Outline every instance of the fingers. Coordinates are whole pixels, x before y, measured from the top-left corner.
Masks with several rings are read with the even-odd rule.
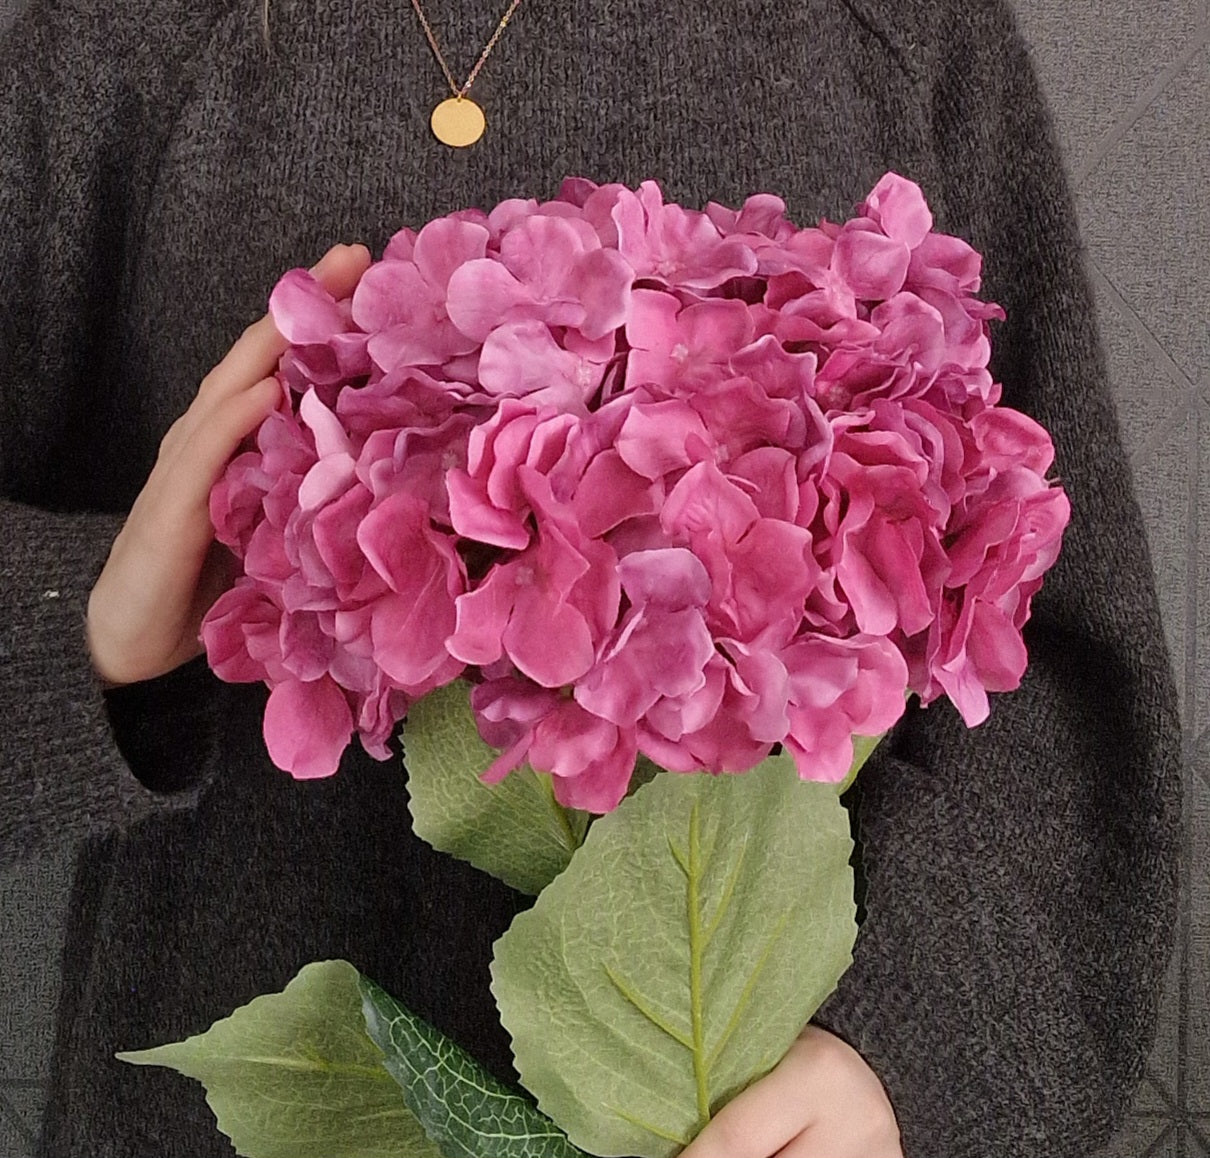
[[[246,329],[223,358],[203,380],[198,399],[218,401],[249,386],[272,373],[287,344],[273,325],[272,318],[267,314]],[[350,296],[371,261],[371,255],[364,245],[338,245],[329,250],[310,271],[337,300]]]
[[[801,1134],[787,1146],[777,1152],[774,1158],[903,1158],[903,1153],[897,1136],[867,1136],[851,1125],[845,1128],[838,1128],[834,1125],[809,1129]]]
[[[267,316],[248,328],[204,381],[194,401],[164,436],[154,468],[137,498],[90,596],[86,630],[95,668],[104,681],[116,685],[149,678],[169,670],[199,652],[198,631],[204,612],[230,579],[230,561],[215,549],[208,507],[210,492],[232,454],[280,401],[282,388],[273,373],[287,345]],[[313,273],[336,299],[349,297],[371,260],[364,246],[336,246],[314,267]]]
[[[681,1153],[680,1158],[736,1158],[739,1154],[749,1158],[766,1158],[777,1153],[802,1131],[804,1124],[802,1117],[786,1110],[802,1104],[801,1074],[783,1065],[750,1086],[720,1110],[691,1144]]]
[[[680,1158],[835,1158],[900,1158],[898,1125],[880,1081],[856,1051],[836,1037],[816,1026],[808,1026],[773,1071],[746,1089],[722,1109],[681,1154]]]
[[[157,470],[174,470],[186,485],[176,487],[174,494],[181,512],[202,506],[227,460],[246,436],[270,413],[280,393],[272,374],[287,344],[274,327],[268,314],[246,330],[204,381],[193,403],[169,431],[162,444]],[[370,263],[371,256],[365,246],[337,246],[332,249],[311,269],[319,281],[338,299],[349,296]]]
[[[281,397],[282,388],[275,377],[266,377],[240,392],[202,407],[191,408],[170,430],[162,443],[160,455],[144,493],[157,493],[162,479],[168,484],[163,488],[162,503],[166,516],[184,516],[208,507],[209,493],[236,448],[272,411]],[[204,529],[209,537],[209,522]]]

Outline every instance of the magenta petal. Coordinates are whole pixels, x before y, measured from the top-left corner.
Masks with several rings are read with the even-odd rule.
[[[522,549],[529,544],[530,534],[522,517],[512,511],[495,508],[489,501],[478,482],[459,469],[448,471],[445,479],[452,525],[459,535],[472,540],[505,548]]]
[[[617,569],[622,586],[632,603],[637,606],[653,605],[674,610],[689,607],[703,608],[709,600],[711,592],[710,577],[704,565],[691,551],[682,548],[632,552],[619,562]]]
[[[1009,618],[996,607],[980,601],[975,604],[970,631],[966,647],[967,654],[983,685],[990,691],[1010,691],[1018,688],[1027,664],[1027,651],[1020,632]]]
[[[292,675],[302,681],[316,680],[327,673],[334,649],[334,641],[324,633],[315,612],[304,612],[283,617],[279,636],[283,664]]]
[[[285,533],[267,520],[260,523],[253,532],[248,542],[243,563],[244,574],[270,585],[283,584],[295,573],[298,558],[292,559],[287,552]]]
[[[240,579],[235,586],[219,596],[204,618],[201,627],[201,637],[206,649],[208,663],[217,676],[229,682],[256,682],[267,678],[266,664],[248,653],[248,636],[259,633],[275,640],[278,636],[282,612],[256,586],[245,579]]]
[[[323,778],[334,774],[353,730],[353,717],[345,694],[328,676],[312,682],[286,681],[274,688],[267,702],[264,718],[264,736],[269,754],[275,765],[299,779]]]
[[[568,603],[556,603],[523,586],[518,592],[512,616],[502,635],[502,641],[513,661],[521,671],[543,687],[554,688],[570,684],[584,675],[592,665],[594,654],[592,638],[585,617]]]
[[[558,802],[565,807],[602,815],[613,810],[624,799],[637,757],[637,746],[633,730],[620,730],[611,746],[579,774],[569,778],[554,778],[554,794]]]
[[[882,177],[860,208],[878,223],[887,236],[911,248],[920,245],[933,227],[933,218],[919,185],[893,172],[889,172]]]
[[[499,396],[526,397],[534,405],[553,405],[561,411],[579,413],[584,412],[586,402],[600,384],[603,368],[559,346],[547,325],[537,320],[500,325],[484,341],[479,364],[480,383],[488,393]]]
[[[1047,431],[1034,420],[1022,413],[1007,407],[998,406],[984,411],[973,418],[970,425],[975,436],[986,466],[1003,470],[1015,466],[1024,467],[1040,475],[1044,475],[1053,463],[1055,454],[1053,443]]]
[[[340,588],[352,589],[363,576],[366,560],[357,543],[357,528],[367,513],[374,497],[362,487],[354,487],[319,511],[311,525],[316,551]]]
[[[561,296],[586,248],[599,246],[599,241],[590,226],[581,220],[548,216],[528,216],[509,230],[500,242],[500,257],[507,268],[529,288],[534,299],[548,302]]]
[[[857,546],[849,546],[836,566],[836,573],[852,608],[859,630],[870,635],[886,636],[893,631],[898,621],[898,608],[894,592],[872,566],[863,552]]]
[[[519,309],[534,304],[529,289],[504,266],[495,260],[484,259],[466,263],[455,271],[449,281],[446,311],[450,319],[461,333],[478,342],[483,342],[495,328],[513,319]]]
[[[553,774],[556,799],[565,806],[601,813],[612,811],[624,796],[635,764],[637,745],[634,729],[619,728],[594,716],[572,701],[564,701],[535,727],[529,757],[533,768]]]
[[[310,469],[302,481],[298,493],[299,508],[304,511],[314,510],[329,502],[344,492],[355,479],[355,462],[347,453],[324,458]]]
[[[756,506],[746,493],[726,478],[713,462],[701,462],[689,469],[669,494],[661,513],[661,523],[667,533],[674,535],[719,535],[725,540],[736,541],[759,516]]]
[[[350,438],[342,423],[335,413],[326,406],[313,389],[308,391],[301,397],[299,405],[299,416],[314,437],[316,456],[321,459],[338,454],[348,455],[351,451]]]
[[[664,402],[637,404],[630,409],[616,440],[616,450],[626,465],[639,476],[653,481],[692,464],[693,458],[687,447],[695,440],[703,445],[712,445],[712,440],[699,415],[683,401],[672,400]]]
[[[444,291],[455,271],[469,262],[484,258],[490,237],[488,229],[481,224],[453,217],[444,217],[430,222],[421,229],[414,243],[413,259],[426,280],[434,287]]]
[[[373,567],[394,591],[414,596],[425,583],[437,560],[436,542],[429,526],[427,508],[421,501],[406,492],[398,492],[388,496],[363,519],[357,530],[358,544]]]
[[[585,471],[572,500],[575,516],[584,534],[590,538],[598,538],[628,519],[658,513],[661,495],[658,486],[630,469],[622,460],[617,449],[610,449],[596,456]]]
[[[447,649],[451,655],[465,663],[482,666],[499,660],[503,654],[502,636],[512,610],[515,588],[513,578],[507,567],[497,567],[477,589],[456,598],[456,629],[446,642]]]
[[[480,780],[489,785],[493,785],[501,782],[525,760],[531,741],[530,733],[525,733],[522,737],[501,752],[480,775]]]
[[[906,245],[877,233],[854,228],[846,228],[837,239],[833,262],[836,271],[858,299],[884,300],[892,297],[902,289],[910,261],[910,252]]]
[[[584,307],[585,317],[578,328],[585,338],[593,340],[609,335],[612,341],[614,331],[626,326],[632,299],[631,287],[634,279],[634,272],[621,254],[611,249],[597,249],[589,253],[581,260],[577,269],[580,299]]]
[[[605,658],[578,682],[574,693],[577,702],[594,714],[620,725],[632,726],[664,696],[676,699],[693,695],[707,685],[704,670],[714,651],[713,641],[698,609],[687,609],[669,612],[656,610],[634,618]]]
[[[326,342],[334,335],[349,329],[345,317],[335,300],[310,272],[304,269],[295,269],[283,274],[269,296],[269,310],[278,331],[288,342],[298,345]]]
[[[451,668],[451,679],[457,674],[457,660],[452,666],[444,643],[455,624],[454,602],[440,581],[440,575],[434,574],[430,583],[413,598],[390,594],[374,602],[371,630],[375,661],[386,675],[414,695],[442,667]]]
[[[360,280],[352,298],[352,320],[363,330],[371,335],[408,321],[414,316],[417,302],[433,296],[433,292],[412,261],[384,260],[369,267]]]

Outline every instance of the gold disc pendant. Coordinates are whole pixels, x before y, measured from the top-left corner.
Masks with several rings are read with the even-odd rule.
[[[457,148],[470,146],[479,140],[485,129],[485,117],[479,106],[467,97],[450,97],[440,103],[433,111],[430,122],[433,133],[445,145]]]

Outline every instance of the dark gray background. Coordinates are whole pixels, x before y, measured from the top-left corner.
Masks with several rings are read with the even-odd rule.
[[[1210,0],[1015,0],[1023,28],[1049,96],[1077,196],[1107,353],[1153,553],[1182,703],[1187,775],[1187,837],[1179,945],[1168,980],[1159,1035],[1135,1110],[1117,1142],[1099,1158],[1198,1158],[1210,1155],[1210,521],[1210,162]],[[63,856],[25,864],[0,875],[0,1158],[28,1158],[44,1094],[69,867]],[[6,25],[25,0],[0,0],[0,28]]]

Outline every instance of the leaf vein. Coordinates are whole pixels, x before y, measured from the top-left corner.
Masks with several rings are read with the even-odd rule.
[[[792,910],[786,910],[772,932],[740,996],[724,1031],[715,1047],[711,1052],[708,1062],[708,1067],[712,1068],[738,1025],[744,1011],[750,1001],[756,985],[780,937],[792,915]]]
[[[610,965],[605,964],[603,968],[610,981],[621,996],[650,1022],[684,1048],[692,1052],[693,1046],[691,1040],[684,1034],[671,1025],[657,1013],[646,1005],[639,994],[630,985],[617,975]]]
[[[665,1129],[629,1113],[617,1106],[610,1104],[605,1107],[630,1124],[684,1147],[688,1145],[691,1139],[683,1135],[675,1134]]]

